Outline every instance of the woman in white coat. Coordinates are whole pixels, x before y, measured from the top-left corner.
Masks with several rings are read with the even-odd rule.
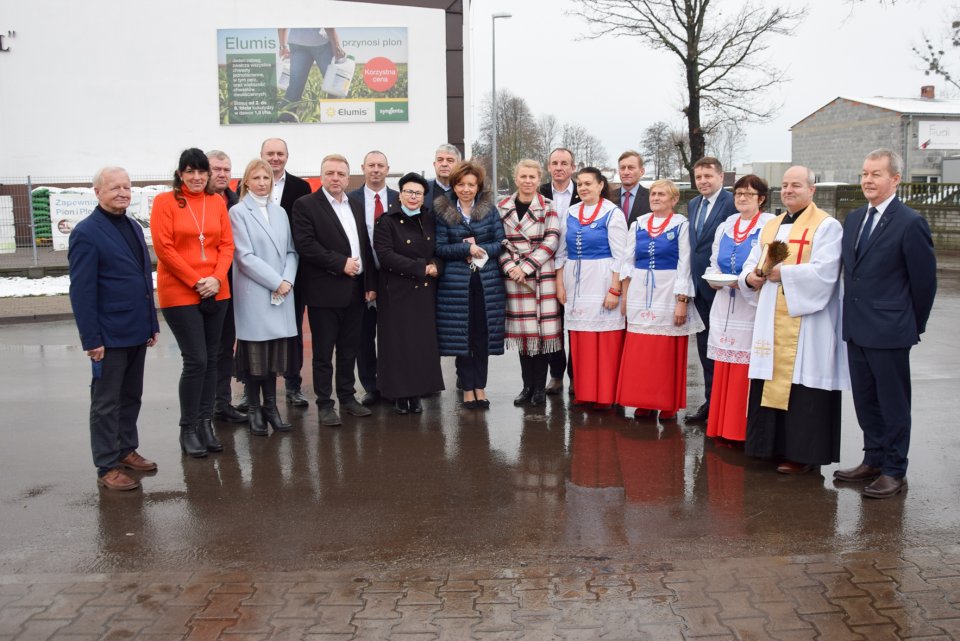
[[[272,202],[273,174],[269,164],[257,158],[247,165],[240,187],[240,202],[229,210],[236,248],[233,265],[233,303],[237,337],[236,364],[236,377],[245,384],[250,430],[254,435],[268,435],[265,422],[278,431],[289,431],[292,426],[280,417],[276,402],[276,376],[287,369],[291,344],[288,338],[296,336],[294,295],[292,289],[298,264],[298,256],[294,248],[288,218],[284,210]]]

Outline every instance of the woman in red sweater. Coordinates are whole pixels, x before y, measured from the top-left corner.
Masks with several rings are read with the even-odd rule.
[[[210,172],[209,160],[199,148],[189,148],[182,153],[173,180],[173,191],[156,195],[151,212],[151,230],[157,259],[157,290],[161,311],[182,352],[183,368],[179,385],[180,411],[180,444],[184,453],[194,457],[205,457],[208,451],[218,452],[224,449],[217,439],[212,426],[220,336],[230,294],[227,277],[234,251],[230,220],[224,199],[207,191]]]

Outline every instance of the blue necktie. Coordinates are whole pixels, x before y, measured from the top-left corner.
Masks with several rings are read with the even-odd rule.
[[[695,222],[695,229],[698,237],[699,237],[709,203],[708,199],[702,197],[701,203]]]
[[[857,243],[856,252],[856,258],[860,258],[865,250],[866,246],[869,244],[868,241],[872,231],[874,218],[878,211],[876,207],[870,207],[866,221]]]

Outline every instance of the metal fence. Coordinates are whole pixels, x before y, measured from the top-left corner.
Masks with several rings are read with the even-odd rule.
[[[55,273],[65,273],[67,265],[66,251],[54,249],[52,224],[49,205],[49,189],[91,188],[91,176],[25,176],[21,177],[0,177],[0,275],[35,275]],[[170,175],[134,175],[131,179],[133,186],[164,185],[170,182]]]

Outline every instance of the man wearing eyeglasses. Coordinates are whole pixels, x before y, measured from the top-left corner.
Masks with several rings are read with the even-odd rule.
[[[366,227],[372,248],[374,228],[383,213],[398,203],[399,195],[397,191],[386,186],[386,179],[390,168],[387,158],[383,152],[374,149],[365,155],[361,168],[364,178],[364,185],[348,193],[348,198],[364,208]],[[372,301],[364,307],[357,361],[357,366],[360,382],[365,392],[359,401],[364,405],[369,406],[375,404],[380,396],[377,384],[377,348],[376,344],[377,312],[376,301]],[[375,253],[373,255],[375,265],[379,270],[379,262]]]

